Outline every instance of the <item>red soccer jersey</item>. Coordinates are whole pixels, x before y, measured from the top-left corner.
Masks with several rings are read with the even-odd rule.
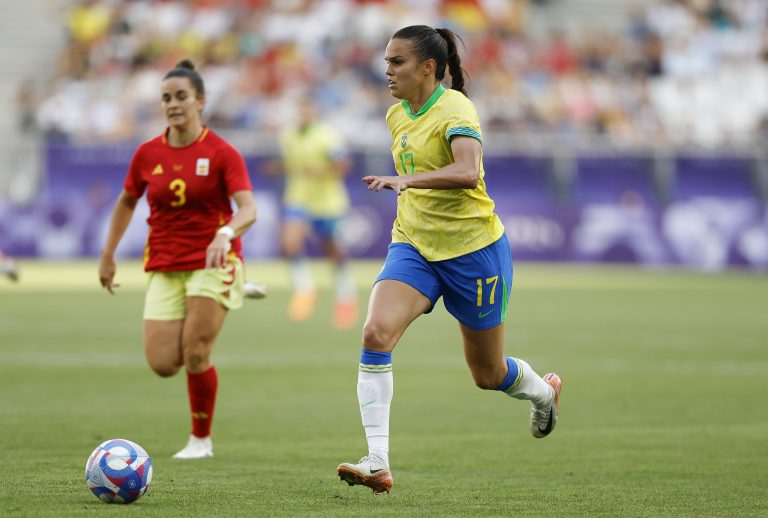
[[[166,137],[167,131],[162,135],[141,145],[134,154],[124,186],[127,193],[139,199],[146,190],[150,213],[147,222],[150,226],[144,258],[145,271],[184,271],[204,268],[207,248],[219,227],[228,223],[233,215],[230,197],[235,192],[253,190],[245,164],[241,154],[223,139],[205,127],[199,138],[193,144],[180,148],[170,147]],[[232,241],[232,250],[241,258],[241,240],[237,238]]]

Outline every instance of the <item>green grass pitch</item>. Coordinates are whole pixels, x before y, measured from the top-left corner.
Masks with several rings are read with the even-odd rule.
[[[189,422],[184,376],[160,380],[144,365],[141,329],[143,278],[137,263],[119,263],[119,293],[112,298],[98,287],[95,262],[74,264],[24,263],[17,286],[0,278],[0,444],[3,472],[0,482],[1,516],[600,516],[766,516],[768,508],[768,277],[744,273],[713,275],[605,267],[518,264],[507,322],[507,353],[526,359],[541,374],[556,370],[564,380],[559,424],[552,436],[539,441],[528,434],[528,404],[474,387],[463,358],[457,326],[441,305],[414,323],[394,352],[395,392],[392,415],[391,459],[395,483],[391,494],[375,496],[366,488],[343,485],[334,474],[338,462],[355,461],[366,452],[355,392],[361,330],[339,331],[330,326],[331,298],[326,265],[312,264],[323,287],[319,308],[308,323],[294,326],[285,319],[289,274],[283,263],[249,263],[249,275],[266,281],[272,291],[265,301],[250,301],[228,318],[213,355],[221,378],[214,426],[215,458],[198,461],[174,461],[169,457],[185,443]],[[156,472],[149,494],[131,506],[109,506],[96,500],[84,482],[84,465],[92,449],[103,440],[119,437],[136,441],[149,451]],[[381,264],[354,263],[362,301]]]

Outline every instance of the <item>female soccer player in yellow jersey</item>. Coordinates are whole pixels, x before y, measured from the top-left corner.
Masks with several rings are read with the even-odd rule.
[[[354,283],[346,263],[346,255],[340,239],[340,226],[349,208],[349,197],[343,180],[350,165],[341,135],[334,129],[318,119],[314,102],[308,97],[303,97],[298,104],[298,125],[281,135],[280,144],[282,160],[282,169],[285,175],[284,205],[281,232],[281,242],[283,253],[291,262],[293,285],[293,293],[288,310],[289,317],[292,321],[301,322],[309,318],[314,309],[317,297],[316,286],[304,256],[306,242],[311,237],[317,238],[325,255],[332,261],[334,268],[336,300],[333,315],[333,324],[342,329],[352,328],[357,323],[357,299]]]
[[[456,45],[457,36],[449,30],[422,26],[409,26],[394,33],[386,48],[386,73],[391,94],[402,101],[389,109],[385,119],[393,137],[392,154],[398,176],[368,176],[363,178],[370,191],[392,190],[398,195],[397,214],[385,263],[371,294],[363,333],[363,346],[358,374],[357,393],[369,451],[357,464],[343,463],[336,470],[341,479],[352,485],[365,485],[377,493],[390,490],[393,478],[389,467],[389,413],[393,394],[392,351],[408,326],[420,315],[430,312],[441,295],[447,310],[459,321],[465,358],[478,388],[501,391],[514,398],[531,401],[530,428],[535,438],[546,437],[556,425],[561,380],[554,372],[540,378],[524,360],[504,356],[504,322],[512,278],[511,252],[504,230],[485,188],[480,125],[475,106],[466,96],[463,73]],[[452,82],[450,90],[441,85],[447,66]]]

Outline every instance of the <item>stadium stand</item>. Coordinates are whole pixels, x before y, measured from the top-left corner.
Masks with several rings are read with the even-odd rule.
[[[614,145],[665,144],[715,146],[733,142],[746,146],[753,138],[768,107],[764,92],[768,83],[763,59],[766,0],[742,0],[736,3],[679,1],[613,2],[605,0],[569,1],[436,0],[429,2],[343,0],[275,2],[260,0],[151,1],[83,0],[71,3],[68,15],[68,43],[59,54],[58,74],[38,110],[38,122],[49,136],[74,141],[112,141],[145,136],[156,127],[153,88],[162,72],[180,56],[189,56],[202,65],[209,80],[209,122],[217,127],[268,135],[290,115],[291,100],[298,90],[311,88],[332,121],[340,124],[353,141],[360,135],[384,137],[379,115],[390,101],[379,87],[384,73],[380,52],[394,28],[414,22],[451,26],[462,34],[470,54],[471,91],[488,129],[502,146],[513,140],[528,143],[532,135],[564,142],[602,140]]]
[[[65,9],[55,7],[56,3],[46,0],[27,0],[23,2],[8,2],[3,5],[3,14],[0,18],[0,31],[3,43],[0,47],[0,60],[3,64],[3,70],[0,74],[0,101],[6,109],[0,120],[0,156],[4,157],[3,166],[0,170],[0,200],[10,195],[23,200],[31,198],[35,193],[40,178],[39,147],[36,137],[36,111],[41,88],[54,68],[63,35],[60,18]]]

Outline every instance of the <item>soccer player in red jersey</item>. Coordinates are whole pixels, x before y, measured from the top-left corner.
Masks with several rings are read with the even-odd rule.
[[[243,158],[236,149],[202,124],[201,113],[206,99],[203,80],[190,61],[184,59],[165,75],[161,87],[161,104],[169,126],[163,134],[141,145],[133,156],[124,186],[113,211],[108,234],[99,265],[99,281],[110,293],[114,293],[116,268],[115,251],[132,217],[139,198],[146,193],[150,209],[149,230],[144,256],[144,269],[149,274],[144,310],[144,340],[147,363],[161,377],[173,376],[184,366],[186,370],[192,421],[192,431],[187,445],[173,457],[185,459],[212,457],[211,427],[218,381],[217,372],[210,359],[213,346],[229,309],[240,308],[243,298],[243,267],[240,236],[256,221],[256,211],[251,184]],[[233,213],[230,198],[234,200],[238,210]]]

